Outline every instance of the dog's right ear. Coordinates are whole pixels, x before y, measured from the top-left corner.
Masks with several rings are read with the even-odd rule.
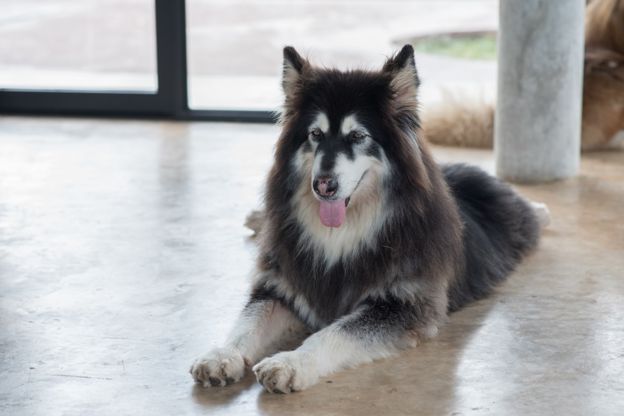
[[[282,84],[283,90],[287,98],[293,96],[301,79],[302,74],[305,68],[308,64],[306,60],[291,46],[286,46],[283,50],[283,67]]]

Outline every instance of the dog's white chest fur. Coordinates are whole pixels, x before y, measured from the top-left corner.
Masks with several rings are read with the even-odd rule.
[[[319,202],[314,198],[309,190],[302,186],[295,198],[295,214],[298,221],[303,227],[303,234],[298,249],[312,249],[318,256],[322,256],[326,266],[331,266],[342,258],[346,258],[357,254],[360,250],[376,243],[376,237],[386,218],[381,198],[365,195],[361,198],[354,198],[348,207],[345,222],[338,228],[327,227],[321,223],[319,215]],[[372,186],[369,184],[361,184],[365,186]]]
[[[353,188],[344,223],[338,228],[328,227],[322,224],[319,213],[319,202],[313,194],[311,179],[314,165],[320,163],[320,158],[316,158],[313,151],[306,152],[300,147],[292,161],[293,169],[302,175],[301,181],[292,201],[293,214],[303,229],[298,250],[313,250],[318,260],[322,260],[327,268],[339,261],[355,255],[364,248],[373,246],[377,241],[377,236],[387,218],[387,214],[381,182],[388,175],[388,162],[384,155],[378,159],[366,154],[361,148],[351,160],[342,155],[337,158],[334,168],[334,172],[346,186]],[[344,120],[342,129],[350,130],[355,119],[352,115]],[[325,128],[329,128],[324,114],[316,123]]]

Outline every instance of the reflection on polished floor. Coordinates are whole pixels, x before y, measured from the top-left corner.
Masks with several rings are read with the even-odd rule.
[[[287,396],[265,394],[249,375],[240,385],[214,390],[195,387],[187,371],[192,359],[223,340],[244,300],[255,249],[242,222],[247,212],[257,206],[277,133],[276,127],[251,125],[23,118],[4,117],[0,122],[0,415],[170,415],[193,414],[228,415],[419,415],[622,415],[624,401],[624,153],[584,154],[581,174],[577,179],[543,185],[518,187],[527,197],[548,203],[554,218],[539,248],[495,295],[452,315],[437,338],[399,356],[334,375],[306,391]],[[438,160],[469,161],[492,171],[491,151],[435,149]]]

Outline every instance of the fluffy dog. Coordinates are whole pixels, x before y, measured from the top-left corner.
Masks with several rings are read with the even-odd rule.
[[[417,94],[419,84],[412,47],[407,45],[378,71],[340,71],[314,67],[291,47],[284,48],[283,88],[285,95],[282,129],[267,183],[265,206],[260,232],[256,278],[247,304],[223,348],[215,349],[193,363],[190,371],[195,381],[206,386],[221,386],[241,380],[247,367],[252,367],[258,380],[269,392],[290,392],[304,389],[334,371],[390,355],[435,335],[449,312],[488,294],[538,242],[540,232],[539,213],[545,214],[545,207],[528,203],[505,184],[474,167],[459,165],[437,166],[420,133]],[[303,327],[312,333],[297,349],[272,354],[284,338]]]

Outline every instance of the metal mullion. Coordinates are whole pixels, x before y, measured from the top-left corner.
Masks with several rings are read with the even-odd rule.
[[[211,121],[234,122],[259,123],[275,123],[278,117],[276,113],[272,111],[254,110],[199,110],[194,110],[190,109],[186,113],[181,115],[179,119],[191,121]]]
[[[127,116],[131,115],[148,116],[161,116],[166,115],[156,100],[156,93],[138,93],[87,91],[63,91],[53,90],[49,91],[29,90],[0,90],[0,112],[7,113],[13,113],[75,115]]]
[[[161,105],[171,117],[180,118],[189,111],[188,102],[186,40],[185,0],[155,0],[156,21],[157,60],[158,82],[158,98]]]

